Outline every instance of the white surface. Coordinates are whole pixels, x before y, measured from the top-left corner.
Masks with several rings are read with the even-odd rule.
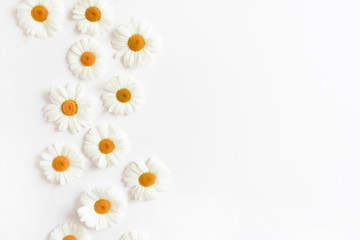
[[[110,44],[110,34],[95,38],[105,45],[109,55],[108,71],[101,80],[86,82],[88,94],[95,97],[94,125],[116,123],[128,133],[132,147],[129,161],[154,156],[161,158],[174,172],[174,182],[170,190],[162,195],[158,202],[130,202],[126,220],[121,225],[108,231],[92,232],[94,239],[118,239],[124,231],[135,229],[151,233],[153,240],[214,239],[280,240],[359,239],[360,209],[359,165],[360,151],[360,116],[359,71],[360,59],[359,0],[305,0],[252,0],[194,1],[142,0],[126,1],[110,0],[116,11],[116,25],[125,22],[132,16],[154,23],[156,32],[162,36],[164,41],[163,51],[157,55],[157,63],[143,70],[128,70],[111,57],[114,52]],[[79,206],[79,196],[83,190],[94,185],[116,185],[122,188],[121,173],[125,165],[100,171],[88,161],[84,176],[77,183],[61,187],[47,182],[38,167],[38,156],[46,146],[58,141],[71,142],[81,147],[85,130],[76,135],[56,132],[53,125],[45,122],[42,113],[50,86],[76,81],[67,67],[65,56],[72,43],[84,37],[75,31],[76,22],[69,19],[74,0],[64,1],[68,17],[62,30],[53,39],[41,40],[25,36],[16,23],[14,1],[2,1],[0,12],[1,17],[0,76],[0,150],[0,221],[1,239],[47,239],[49,232],[58,224],[77,219],[76,210]],[[99,98],[105,81],[115,74],[132,74],[145,86],[146,102],[141,111],[128,117],[116,117],[105,111]]]

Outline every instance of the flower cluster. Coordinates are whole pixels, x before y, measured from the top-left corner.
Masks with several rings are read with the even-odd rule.
[[[93,101],[85,92],[84,84],[70,82],[65,86],[51,87],[49,94],[49,101],[43,109],[44,116],[48,122],[55,124],[58,131],[68,130],[73,134],[79,133],[84,129],[89,129],[84,138],[82,150],[75,145],[61,142],[50,145],[40,155],[40,167],[46,177],[50,182],[62,185],[69,184],[77,180],[83,175],[85,167],[85,158],[82,153],[100,169],[119,165],[127,161],[127,156],[130,150],[130,144],[126,133],[115,125],[105,124],[98,126],[93,126],[91,110]],[[79,0],[74,6],[72,12],[72,18],[77,21],[78,32],[89,36],[74,43],[69,49],[67,55],[67,62],[72,73],[77,78],[83,80],[92,80],[102,78],[107,66],[108,56],[103,45],[91,38],[97,35],[108,33],[114,25],[114,19],[113,8],[104,0]],[[49,240],[87,240],[91,239],[88,229],[103,230],[116,225],[125,217],[127,202],[126,198],[119,188],[113,186],[107,187],[101,187],[95,186],[81,193],[81,205],[77,211],[80,220],[85,226],[78,222],[66,222],[56,227],[49,235]],[[134,68],[147,65],[154,60],[154,54],[161,49],[161,40],[152,30],[152,25],[132,19],[128,22],[117,26],[112,36],[111,45],[115,51],[113,57],[119,60],[125,67]],[[130,194],[132,200],[153,200],[159,198],[159,193],[167,190],[171,182],[170,171],[161,162],[153,158],[149,158],[145,161],[134,161],[129,163],[124,170],[122,179]],[[65,20],[65,8],[61,0],[26,0],[18,4],[16,17],[20,26],[26,34],[40,38],[52,37],[60,31]],[[118,75],[111,78],[104,86],[104,92],[97,97],[102,99],[104,108],[113,115],[126,116],[139,110],[143,102],[143,88],[130,76]],[[149,237],[139,232],[129,232],[122,235],[121,240],[145,240]]]

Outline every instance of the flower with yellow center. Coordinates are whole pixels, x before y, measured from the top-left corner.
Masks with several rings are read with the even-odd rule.
[[[53,36],[62,26],[65,16],[64,7],[61,1],[55,0],[28,0],[20,3],[17,8],[17,16],[19,20],[19,25],[24,29],[27,34],[41,38],[44,38],[48,36]]]
[[[49,236],[49,240],[91,240],[91,237],[89,232],[84,226],[79,223],[73,222],[66,222],[66,223],[59,225],[51,232]]]
[[[108,166],[118,165],[120,163],[125,160],[125,156],[126,156],[129,150],[129,145],[128,140],[126,134],[122,130],[118,128],[113,125],[103,126],[96,128],[91,128],[85,137],[85,141],[83,146],[85,154],[100,168],[104,168]]]
[[[126,202],[119,189],[115,187],[95,187],[83,193],[80,200],[82,205],[78,210],[78,214],[81,222],[84,222],[87,227],[96,229],[97,230],[104,230],[109,228],[119,223],[120,220],[124,217],[126,208]]]
[[[94,35],[99,34],[103,34],[109,31],[113,23],[113,14],[112,9],[105,0],[81,0],[74,6],[73,13],[73,19],[78,20],[77,27],[81,33]]]
[[[68,144],[58,143],[48,147],[41,155],[40,166],[48,180],[51,182],[56,182],[62,185],[73,182],[78,179],[82,175],[84,166],[84,162],[79,153],[75,147]]]
[[[107,82],[105,86],[106,92],[102,96],[103,102],[105,107],[108,111],[118,115],[127,115],[137,111],[141,106],[143,102],[143,91],[139,84],[136,83],[131,77],[121,76],[114,76]]]
[[[146,65],[153,60],[153,54],[159,51],[161,47],[161,43],[160,38],[156,35],[152,33],[152,25],[147,23],[139,22],[132,18],[129,23],[118,26],[113,35],[112,42],[113,48],[117,51],[113,58],[122,59],[125,66],[130,67],[136,67]]]
[[[68,63],[70,68],[74,75],[81,79],[88,79],[90,80],[99,78],[104,72],[106,65],[106,54],[103,47],[95,41],[90,39],[83,39],[73,44],[69,50],[67,57]]]
[[[124,234],[123,234],[121,238],[119,239],[122,240],[145,240],[149,239],[149,235],[139,232],[132,231]]]
[[[66,85],[66,88],[60,87],[53,87],[50,92],[49,97],[51,102],[44,107],[44,115],[49,122],[53,122],[58,125],[58,130],[61,131],[68,129],[74,134],[90,124],[91,124],[91,117],[89,114],[89,110],[91,106],[90,101],[88,98],[82,96],[84,91],[84,88],[82,84],[73,83]]]
[[[171,182],[170,171],[160,162],[153,158],[149,158],[146,162],[138,161],[130,163],[125,169],[123,175],[123,180],[128,188],[130,188],[130,193],[135,200],[153,200],[158,198],[158,193],[167,190]]]

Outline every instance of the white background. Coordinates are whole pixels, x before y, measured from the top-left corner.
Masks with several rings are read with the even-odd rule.
[[[154,29],[163,39],[163,51],[156,56],[157,62],[144,69],[128,70],[111,57],[115,53],[110,44],[111,33],[95,38],[106,47],[108,54],[108,71],[98,80],[85,82],[88,95],[94,97],[94,125],[114,123],[127,132],[132,146],[128,160],[145,160],[152,155],[160,158],[173,170],[173,186],[158,201],[146,202],[130,201],[126,219],[115,228],[105,231],[91,231],[93,239],[117,240],[125,231],[138,230],[150,233],[154,240],[217,239],[278,240],[359,239],[360,209],[360,106],[359,82],[360,48],[360,2],[356,0],[224,0],[220,1],[208,0],[109,0],[116,12],[115,25],[128,21],[131,16],[154,23]],[[76,209],[80,206],[79,197],[83,190],[95,185],[116,185],[126,191],[120,178],[125,164],[104,170],[97,169],[88,159],[84,176],[72,185],[60,186],[47,182],[38,167],[39,155],[48,145],[61,141],[73,143],[81,148],[86,129],[75,135],[65,132],[57,132],[54,125],[46,122],[42,116],[42,109],[48,102],[48,90],[53,85],[62,86],[70,82],[81,82],[70,73],[66,61],[67,49],[76,41],[86,37],[75,30],[76,21],[71,20],[71,9],[76,0],[64,0],[67,16],[63,29],[53,38],[42,40],[25,36],[17,23],[15,11],[18,0],[2,1],[0,12],[0,120],[0,225],[1,239],[46,239],[55,226],[69,220],[78,220]],[[147,96],[144,106],[139,112],[127,117],[113,116],[103,108],[100,98],[106,80],[117,74],[133,75],[144,87]]]

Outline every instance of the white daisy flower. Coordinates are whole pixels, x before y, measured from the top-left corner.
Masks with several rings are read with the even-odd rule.
[[[132,18],[129,23],[118,26],[113,35],[112,42],[113,48],[117,50],[116,55],[115,53],[114,58],[118,59],[122,59],[125,66],[130,67],[134,67],[146,65],[153,60],[153,53],[158,52],[161,47],[161,43],[160,38],[156,35],[152,33],[152,25],[147,23],[139,22]]]
[[[73,182],[82,176],[83,172],[84,165],[84,161],[75,147],[68,144],[58,143],[48,147],[41,155],[40,166],[48,180],[51,182],[56,182],[62,185]]]
[[[130,188],[130,192],[135,200],[153,200],[158,198],[158,193],[167,190],[171,182],[169,170],[160,162],[150,157],[146,162],[139,161],[130,163],[126,168],[123,174],[123,181],[125,182],[126,186]]]
[[[135,82],[134,82],[132,78],[123,76],[114,76],[106,83],[105,88],[108,91],[102,95],[103,102],[105,107],[107,108],[109,112],[113,112],[114,114],[123,115],[127,115],[133,112],[136,112],[142,104],[143,100],[143,92],[141,87]]]
[[[125,157],[129,150],[129,145],[128,141],[127,136],[122,130],[112,125],[107,126],[103,126],[96,128],[91,128],[85,137],[84,147],[84,151],[87,156],[100,168],[104,168],[108,166],[116,165],[123,161]]]
[[[47,118],[48,122],[53,122],[58,125],[58,130],[61,131],[68,129],[74,134],[79,131],[83,128],[89,126],[91,123],[91,118],[89,114],[89,109],[91,106],[90,100],[82,96],[84,91],[84,88],[82,84],[70,83],[65,88],[61,87],[55,87],[51,88],[49,96],[51,103],[47,104],[44,108],[44,116]]]
[[[74,75],[81,79],[87,79],[92,80],[100,77],[100,75],[104,73],[106,65],[106,54],[104,48],[98,43],[93,40],[89,39],[82,39],[72,45],[68,53],[67,58],[70,68]]]
[[[121,238],[119,239],[122,240],[145,240],[149,239],[149,236],[146,234],[140,232],[136,232],[132,231],[133,232],[130,232],[123,234]]]
[[[53,36],[62,26],[65,17],[64,8],[62,1],[56,0],[27,0],[19,4],[17,8],[17,17],[19,20],[19,25],[25,30],[26,34],[42,38],[49,36]]]
[[[81,196],[80,202],[83,206],[78,209],[78,213],[81,222],[84,222],[87,227],[96,229],[97,230],[103,230],[111,227],[119,223],[119,222],[125,215],[126,206],[126,202],[119,190],[115,187],[101,188],[103,187],[96,187],[84,192]]]
[[[108,5],[106,1],[102,0],[81,0],[74,6],[73,13],[73,19],[79,20],[77,26],[80,32],[84,34],[89,34],[93,35],[98,34],[103,34],[109,31],[113,23],[113,15],[112,8]]]
[[[50,233],[49,240],[91,240],[90,234],[88,230],[85,227],[78,223],[72,222],[69,222],[59,225]]]
[[[103,75],[106,65],[106,54],[104,48],[100,44],[93,40],[89,39],[83,39],[73,44],[69,50],[67,57],[68,63],[70,68],[74,75],[82,79],[87,79],[91,80],[94,79],[99,78],[102,73]]]

